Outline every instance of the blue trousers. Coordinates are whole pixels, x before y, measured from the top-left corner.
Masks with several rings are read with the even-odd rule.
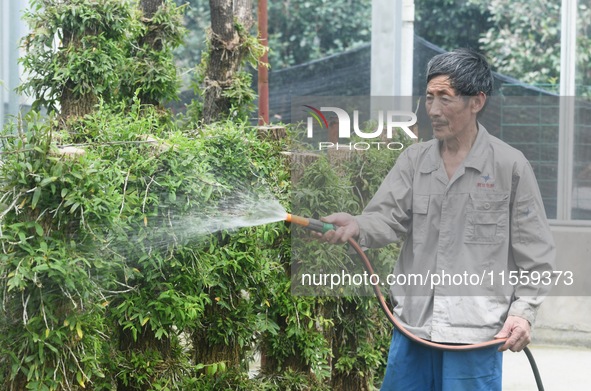
[[[400,333],[394,331],[389,353],[385,376],[382,384],[381,391],[502,391],[502,352],[498,352],[498,346],[468,351],[442,351],[423,346],[411,341]]]

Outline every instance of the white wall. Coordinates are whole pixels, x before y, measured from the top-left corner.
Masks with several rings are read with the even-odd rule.
[[[573,291],[581,296],[562,296],[558,294],[568,294],[570,291],[558,286],[540,307],[533,335],[533,342],[537,344],[555,344],[591,347],[591,296],[587,294],[591,291],[591,227],[579,226],[551,226],[557,249],[557,270],[572,271],[575,280],[588,288]]]

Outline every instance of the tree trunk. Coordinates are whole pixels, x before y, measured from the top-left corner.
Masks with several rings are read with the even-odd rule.
[[[75,84],[70,80],[66,82],[59,99],[60,107],[60,118],[64,120],[73,117],[82,117],[92,112],[95,106],[98,102],[98,97],[93,93],[80,94],[74,92]],[[64,28],[63,41],[64,50],[70,50],[70,48],[79,48],[82,37],[76,32]],[[96,31],[85,31],[83,35],[92,35],[96,34]]]
[[[278,327],[278,335],[268,338],[264,338],[261,347],[261,370],[263,374],[274,375],[279,374],[289,369],[299,374],[303,374],[312,379],[314,376],[308,363],[297,343],[297,336],[288,336],[287,331],[288,325],[286,315],[282,313],[271,313],[271,316]],[[295,164],[298,168],[291,172],[292,183],[296,186],[303,173],[303,166],[316,160],[318,156],[310,156],[313,154],[303,154],[298,153],[289,155],[287,160],[292,168]],[[293,349],[289,355],[280,358],[273,355],[272,342],[277,338],[292,340],[292,345]],[[292,264],[290,259],[290,263],[284,262],[283,265],[286,281],[292,281]]]
[[[120,351],[130,354],[132,352],[140,352],[144,353],[150,350],[159,352],[162,359],[165,360],[170,357],[171,351],[171,346],[170,339],[166,337],[160,339],[156,338],[153,331],[149,327],[144,326],[141,334],[138,335],[137,340],[134,340],[132,332],[129,330],[124,330],[120,327],[119,336],[119,347]],[[152,389],[151,384],[133,384],[133,378],[130,384],[125,385],[122,380],[123,379],[117,378],[117,391],[147,391]]]
[[[239,70],[246,51],[242,46],[244,38],[236,27],[235,20],[241,25],[242,34],[247,34],[253,23],[252,14],[252,0],[209,0],[211,15],[211,39],[209,60],[205,74],[204,83],[205,92],[203,106],[203,122],[211,123],[228,114],[231,108],[230,99],[223,96],[223,92],[231,87],[235,76]]]
[[[347,318],[347,313],[353,320],[358,310],[354,301],[345,300],[341,300],[342,310],[343,314],[339,317],[334,317],[335,323],[333,330],[332,348],[333,354],[331,376],[331,389],[342,391],[370,391],[372,388],[370,384],[371,376],[364,375],[364,368],[354,367],[350,372],[345,372],[336,368],[339,358],[348,352],[355,354],[358,348],[360,336],[350,332],[351,328],[350,322]]]
[[[216,363],[224,362],[228,368],[238,368],[241,360],[241,349],[237,341],[233,338],[229,338],[227,344],[222,342],[212,341],[209,335],[210,329],[214,327],[218,319],[227,317],[223,310],[220,306],[216,305],[216,301],[212,297],[212,303],[206,307],[202,327],[195,328],[192,333],[193,351],[194,363],[208,365]]]
[[[163,48],[162,40],[159,38],[157,29],[153,22],[153,17],[160,7],[164,5],[164,0],[141,0],[140,9],[143,15],[141,21],[147,28],[146,34],[139,38],[140,47],[148,45],[155,51],[161,51]]]
[[[91,93],[87,93],[83,95],[74,94],[72,83],[68,81],[62,92],[60,99],[60,107],[61,105],[60,116],[63,119],[67,119],[73,117],[82,117],[92,112],[95,106],[98,102],[98,99],[96,95]]]
[[[147,29],[144,35],[138,38],[138,46],[139,50],[149,50],[155,52],[159,52],[163,50],[163,44],[162,39],[159,35],[158,25],[153,20],[154,16],[160,7],[164,6],[164,0],[141,0],[139,7],[142,13],[141,21]],[[160,103],[155,99],[150,94],[140,90],[138,96],[142,104],[157,105]]]
[[[295,348],[292,354],[281,360],[269,353],[271,350],[268,345],[268,340],[264,338],[261,348],[261,373],[269,375],[275,375],[289,369],[297,373],[304,374],[307,376],[312,376],[310,365],[306,363],[299,349]],[[285,335],[285,332],[287,325],[284,317],[280,316],[274,316],[274,322],[278,325],[280,338],[291,338]]]
[[[240,354],[241,350],[238,344],[232,342],[228,345],[216,343],[212,343],[207,337],[208,330],[204,329],[197,329],[193,334],[193,343],[196,347],[194,351],[194,362],[198,364],[210,365],[215,363],[224,362],[228,368],[238,368],[240,364]]]

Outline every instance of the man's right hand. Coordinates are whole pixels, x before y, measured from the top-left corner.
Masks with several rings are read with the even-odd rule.
[[[340,212],[321,218],[321,221],[335,225],[336,230],[329,231],[322,235],[323,239],[330,243],[345,243],[351,238],[355,239],[359,236],[360,230],[356,220],[355,220],[353,216],[347,213]]]

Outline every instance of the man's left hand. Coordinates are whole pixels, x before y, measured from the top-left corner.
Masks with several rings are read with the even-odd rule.
[[[525,319],[515,316],[508,316],[501,331],[494,338],[508,338],[506,342],[499,348],[499,351],[505,351],[509,349],[514,352],[519,352],[531,342],[530,334],[531,328],[530,323]]]

